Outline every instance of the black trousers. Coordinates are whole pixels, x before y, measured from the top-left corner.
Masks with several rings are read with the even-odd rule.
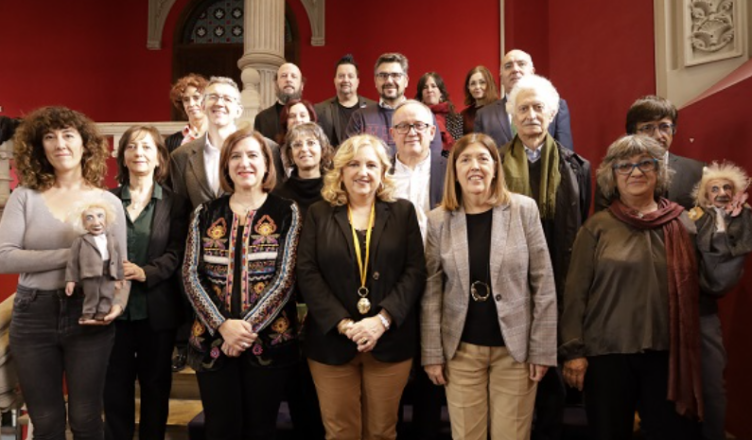
[[[276,424],[279,407],[283,397],[287,381],[292,370],[296,365],[278,368],[260,368],[252,366],[242,355],[238,358],[228,358],[220,370],[207,372],[198,372],[197,375],[205,417],[206,440],[273,440],[276,436]]]
[[[304,360],[291,369],[290,377],[287,384],[285,393],[289,408],[294,430],[294,438],[298,440],[324,440],[325,436],[325,432],[321,416],[321,412],[316,390],[307,360]]]
[[[561,439],[563,428],[563,415],[566,402],[566,390],[560,370],[556,366],[548,369],[542,380],[538,383],[535,406],[536,415],[531,436],[531,440],[557,440]]]
[[[116,328],[115,343],[111,354],[104,391],[105,433],[108,440],[131,440],[134,434],[135,424],[135,381],[139,380],[140,390],[140,418],[138,439],[143,440],[164,439],[169,409],[169,399],[172,381],[171,358],[175,337],[175,329],[157,332],[152,329],[148,320],[130,321],[117,320],[114,324]]]
[[[584,394],[588,423],[592,431],[592,438],[600,440],[631,440],[633,435],[634,416],[635,410],[639,412],[645,438],[649,440],[691,440],[700,438],[700,426],[696,421],[679,415],[676,411],[674,403],[667,400],[668,378],[668,351],[653,351],[636,354],[616,354],[588,357],[588,370],[585,375]]]

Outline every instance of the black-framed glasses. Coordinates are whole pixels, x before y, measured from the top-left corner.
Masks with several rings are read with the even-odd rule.
[[[404,73],[400,72],[380,72],[376,74],[377,78],[384,81],[388,80],[390,78],[396,81],[398,81],[402,79],[405,75]]]
[[[652,158],[650,159],[644,159],[636,163],[627,162],[614,164],[612,167],[615,172],[622,175],[631,175],[636,167],[638,169],[643,173],[654,171],[658,170],[658,159]]]
[[[416,133],[423,133],[427,128],[432,125],[422,122],[408,123],[404,122],[399,124],[398,124],[393,127],[397,133],[402,134],[407,134],[411,129],[415,129]]]
[[[664,134],[669,134],[673,135],[675,132],[675,124],[665,123],[659,124],[648,124],[637,128],[637,132],[646,135],[653,135],[656,129]]]

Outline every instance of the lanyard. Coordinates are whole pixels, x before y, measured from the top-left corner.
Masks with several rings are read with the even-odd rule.
[[[370,251],[371,235],[375,217],[375,202],[371,208],[368,226],[366,233],[365,265],[363,261],[360,244],[353,221],[351,208],[348,204],[348,218],[350,222],[359,271],[361,281],[361,285],[357,292],[361,299],[358,303],[358,307],[362,314],[367,313],[370,308],[370,302],[366,298],[369,292],[368,288],[365,286],[366,282]]]

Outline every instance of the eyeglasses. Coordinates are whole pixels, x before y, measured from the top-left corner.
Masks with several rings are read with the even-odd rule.
[[[422,122],[411,123],[402,123],[398,124],[393,127],[397,133],[402,134],[407,134],[411,129],[415,129],[416,133],[423,133],[427,128],[432,125]]]
[[[662,123],[657,125],[655,124],[648,124],[637,128],[637,132],[647,135],[653,135],[656,129],[660,131],[661,133],[666,134],[675,134],[675,124]]]
[[[628,162],[615,164],[611,167],[616,173],[627,176],[632,174],[635,168],[639,169],[643,173],[654,171],[658,170],[658,159],[652,158],[654,159],[644,159],[639,162],[635,163],[630,163]]]
[[[223,95],[212,93],[206,95],[206,101],[210,103],[218,102],[221,100],[228,103],[237,103],[237,98],[227,95]]]
[[[390,78],[396,81],[398,81],[402,79],[405,75],[404,73],[398,72],[380,72],[376,74],[376,77],[381,80],[384,81],[388,80]]]

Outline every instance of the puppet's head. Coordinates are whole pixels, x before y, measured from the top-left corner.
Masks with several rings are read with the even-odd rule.
[[[696,205],[705,208],[715,207],[720,208],[726,208],[734,199],[737,194],[745,192],[749,184],[749,179],[745,171],[741,168],[730,162],[724,162],[720,163],[714,162],[709,166],[704,168],[703,173],[703,177],[696,187],[694,193]]]
[[[87,232],[93,235],[100,235],[106,233],[108,226],[114,225],[116,216],[113,208],[111,204],[105,201],[94,201],[81,204],[75,211],[78,215],[73,217],[73,225],[81,232]]]

